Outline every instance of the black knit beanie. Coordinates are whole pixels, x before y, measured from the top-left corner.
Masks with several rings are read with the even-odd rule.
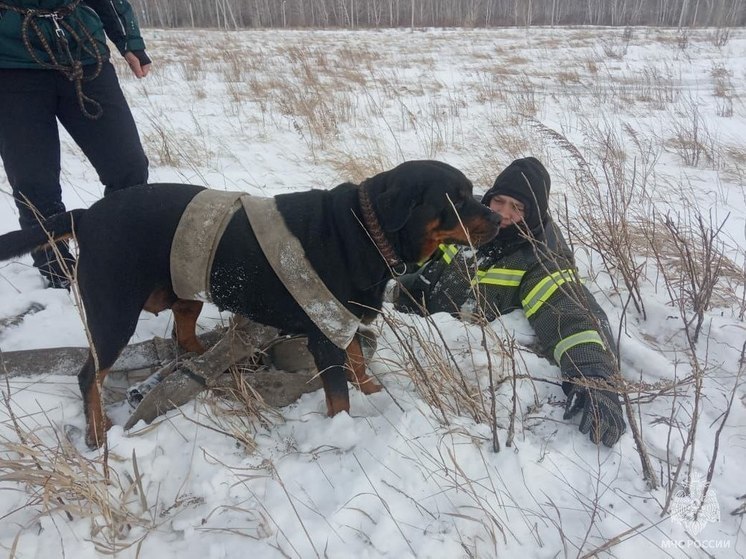
[[[529,231],[536,231],[541,229],[548,215],[548,199],[551,183],[549,173],[540,161],[533,157],[514,160],[505,170],[499,174],[492,188],[487,191],[482,199],[482,204],[489,205],[490,201],[497,195],[511,196],[525,205],[525,222]]]

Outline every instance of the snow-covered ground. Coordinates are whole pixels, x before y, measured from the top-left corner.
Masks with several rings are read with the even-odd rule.
[[[153,425],[122,432],[129,410],[124,404],[111,408],[107,485],[101,453],[66,444],[61,427],[85,423],[76,378],[50,375],[3,381],[0,425],[0,552],[17,557],[211,557],[583,557],[592,554],[615,557],[740,557],[746,553],[742,517],[732,515],[746,491],[741,468],[746,461],[746,397],[740,376],[743,371],[746,208],[746,111],[740,94],[746,89],[746,32],[734,29],[720,47],[715,30],[531,29],[378,31],[264,31],[233,33],[146,30],[153,74],[139,82],[117,66],[151,160],[151,180],[187,182],[266,195],[359,180],[407,159],[439,158],[464,170],[481,193],[514,157],[535,155],[551,170],[554,212],[571,231],[582,272],[620,335],[621,372],[632,385],[632,408],[660,488],[651,490],[643,477],[640,457],[630,429],[614,449],[598,448],[577,431],[577,420],[564,421],[558,369],[529,351],[532,333],[522,313],[513,313],[487,327],[491,360],[481,347],[483,330],[437,314],[431,322],[387,310],[388,320],[377,323],[380,345],[370,368],[387,390],[369,397],[352,392],[352,414],[326,418],[323,393],[307,394],[267,423],[232,415],[208,396],[174,411]],[[0,265],[0,319],[17,315],[37,302],[44,309],[0,330],[1,351],[88,344],[77,310],[67,292],[45,288],[29,257]],[[678,225],[703,270],[707,268],[686,225],[696,225],[699,215],[725,259],[693,353],[682,320],[692,315],[670,224]],[[404,346],[410,345],[426,371],[438,376],[447,361],[438,329],[482,410],[490,411],[489,364],[498,382],[496,413],[501,452],[494,452],[488,415],[461,405],[458,413],[431,406]],[[102,194],[96,174],[66,135],[63,139],[63,192],[68,208],[88,206]],[[598,253],[605,230],[621,233],[634,254],[640,309],[630,302],[618,260]],[[711,466],[711,484],[699,525],[682,526],[679,508],[694,501]],[[169,334],[170,314],[143,315],[133,342]],[[15,229],[17,221],[7,182],[0,172],[0,233]],[[213,307],[199,322],[206,331],[224,319]],[[254,449],[225,434],[236,430],[254,437]],[[511,447],[506,443],[515,389],[515,436]],[[518,378],[513,389],[509,376],[514,361]],[[681,456],[690,433],[695,443]],[[505,350],[517,343],[512,360]],[[444,388],[441,399],[454,403]]]

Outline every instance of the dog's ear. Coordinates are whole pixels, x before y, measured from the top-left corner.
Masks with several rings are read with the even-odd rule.
[[[383,230],[388,233],[396,232],[402,229],[410,218],[416,204],[416,199],[412,195],[412,186],[418,182],[407,170],[407,165],[403,164],[394,169],[380,173],[366,180],[363,185],[369,192],[374,210]]]
[[[388,190],[379,196],[377,202],[377,215],[384,231],[389,233],[399,231],[404,227],[411,216],[415,205],[415,200],[410,196],[402,196],[402,189],[391,189]]]

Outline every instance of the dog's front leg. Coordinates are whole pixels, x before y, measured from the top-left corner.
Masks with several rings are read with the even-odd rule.
[[[85,441],[89,448],[97,448],[102,446],[106,440],[106,433],[112,424],[104,410],[101,395],[101,388],[108,369],[96,371],[94,356],[90,352],[86,362],[78,375],[79,386],[83,397],[86,422],[87,427]]]
[[[347,357],[347,379],[364,394],[369,395],[381,391],[382,387],[373,380],[367,373],[366,366],[366,362],[362,347],[362,338],[367,335],[358,331],[346,351]],[[367,334],[368,338],[372,335]]]
[[[320,333],[309,335],[308,342],[308,348],[314,357],[317,368],[320,372],[327,403],[327,412],[330,417],[343,411],[350,412],[349,395],[345,365],[346,357],[346,352],[333,344],[330,340]]]

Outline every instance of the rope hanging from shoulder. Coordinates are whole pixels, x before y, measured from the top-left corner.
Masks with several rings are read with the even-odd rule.
[[[80,109],[84,116],[94,120],[100,118],[103,112],[101,105],[95,100],[85,95],[83,91],[83,82],[93,80],[100,74],[103,64],[103,57],[90,30],[78,19],[83,37],[64,19],[71,16],[81,0],[74,0],[69,4],[55,11],[15,6],[0,1],[0,8],[16,12],[23,16],[21,31],[22,40],[30,56],[40,67],[58,71],[67,77],[74,85]],[[95,70],[86,77],[81,59],[73,57],[67,36],[71,36],[81,49],[96,60]],[[49,43],[37,21],[38,18],[50,18],[55,28],[57,55]],[[50,62],[43,61],[36,53],[31,43],[32,31],[49,58]],[[91,106],[91,111],[86,107]],[[64,58],[60,59],[60,53]]]

